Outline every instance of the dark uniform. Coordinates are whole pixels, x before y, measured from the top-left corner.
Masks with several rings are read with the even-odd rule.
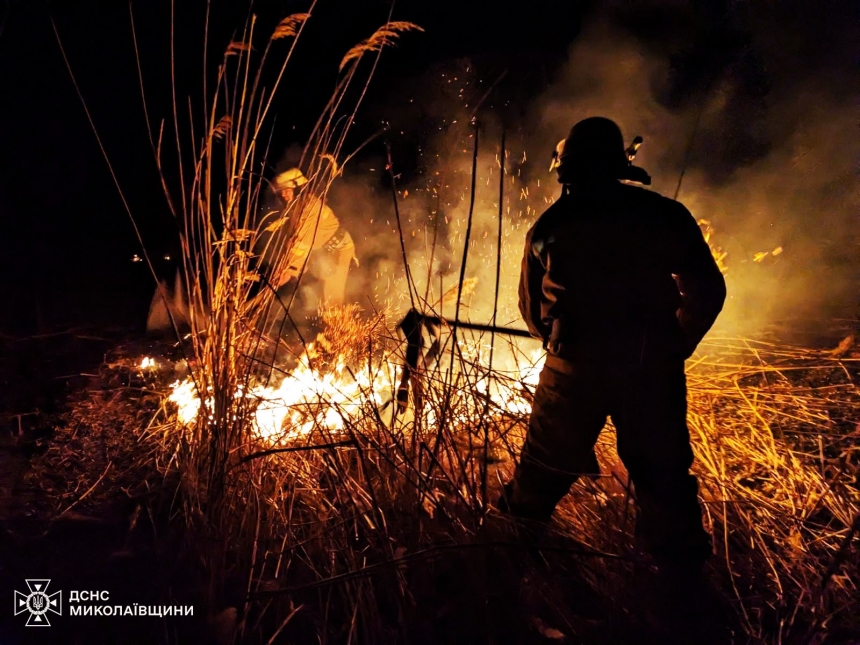
[[[582,164],[584,175],[559,173],[565,192],[528,231],[521,275],[519,308],[532,334],[544,340],[548,353],[536,393],[526,441],[512,482],[506,488],[505,503],[513,514],[545,521],[579,475],[598,472],[593,445],[609,416],[617,431],[618,452],[631,477],[639,507],[637,533],[652,554],[705,560],[710,548],[707,533],[703,530],[696,478],[689,472],[693,459],[686,419],[686,384],[684,364],[722,309],[726,294],[724,279],[694,218],[682,204],[645,189],[623,184],[615,178],[624,174]],[[619,129],[615,145],[624,146]]]

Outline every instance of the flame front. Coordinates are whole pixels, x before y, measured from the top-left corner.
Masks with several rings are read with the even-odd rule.
[[[342,361],[324,370],[319,370],[306,352],[296,368],[291,371],[277,385],[253,384],[245,394],[240,389],[235,396],[248,397],[254,406],[253,435],[267,444],[289,443],[308,436],[316,429],[335,435],[344,433],[349,424],[357,422],[364,416],[368,405],[381,409],[392,400],[401,367],[395,356],[383,361],[374,369],[349,369]],[[494,374],[506,376],[494,380],[478,379],[474,390],[496,409],[517,415],[528,415],[532,409],[528,390],[536,387],[543,362],[542,350],[536,350],[520,365],[511,359],[500,369],[494,368]],[[173,384],[169,400],[177,406],[177,419],[186,426],[194,423],[200,413],[201,405],[194,382],[190,378]],[[478,420],[485,406],[476,398],[459,410],[462,423]],[[433,408],[427,402],[420,414],[431,426],[436,420]],[[313,348],[309,345],[309,354],[313,355]],[[207,408],[211,407],[211,401],[207,401]]]
[[[195,383],[189,378],[182,382],[177,381],[172,386],[172,391],[168,399],[178,407],[178,420],[184,425],[188,425],[194,422],[199,412],[200,406],[200,402],[197,396]]]

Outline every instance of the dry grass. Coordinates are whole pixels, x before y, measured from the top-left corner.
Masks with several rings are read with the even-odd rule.
[[[543,572],[526,565],[500,571],[523,548],[506,521],[487,509],[499,481],[508,476],[523,438],[530,396],[518,347],[509,348],[511,372],[486,368],[486,340],[460,336],[412,378],[412,409],[397,415],[396,384],[405,347],[384,314],[365,319],[354,307],[324,314],[325,341],[287,369],[271,356],[280,339],[263,333],[284,306],[267,286],[288,266],[296,215],[324,194],[346,156],[342,148],[358,104],[348,104],[350,87],[367,83],[358,76],[360,57],[377,52],[414,24],[390,23],[345,54],[338,83],[307,145],[302,165],[311,181],[299,202],[281,216],[268,253],[280,259],[262,272],[252,252],[261,233],[259,210],[271,102],[309,14],[286,18],[266,39],[252,16],[238,40],[225,50],[214,94],[207,96],[202,133],[191,147],[191,164],[177,134],[180,171],[178,194],[170,199],[181,227],[185,283],[193,300],[190,339],[184,346],[201,412],[186,426],[168,402],[172,369],[155,379],[162,407],[144,423],[128,404],[124,423],[104,423],[105,433],[90,431],[105,417],[90,404],[78,404],[45,457],[42,478],[70,452],[77,454],[78,489],[65,491],[64,504],[93,505],[118,479],[91,465],[101,437],[122,430],[135,479],[149,487],[170,481],[174,514],[193,532],[219,536],[215,547],[199,550],[213,590],[225,584],[227,561],[244,574],[245,605],[238,608],[238,642],[356,643],[521,642],[515,631],[492,633],[529,612],[521,604],[522,592],[573,642],[626,642],[611,626],[632,623],[640,601],[626,594],[624,583],[643,561],[630,542],[633,512],[625,475],[606,432],[599,447],[605,477],[578,483],[558,510],[550,545],[542,550]],[[736,608],[742,629],[736,642],[819,642],[837,626],[855,620],[857,549],[843,548],[860,509],[857,484],[857,361],[802,349],[723,339],[702,347],[706,355],[690,368],[690,422],[709,526],[716,544],[715,574]],[[262,434],[258,413],[281,409],[278,426]],[[261,81],[265,67],[275,65],[276,84],[265,90]],[[593,614],[582,613],[588,597],[597,599]],[[531,584],[519,587],[524,571]]]
[[[391,417],[394,378],[376,376],[375,384],[392,383],[390,391],[358,387],[349,406],[325,387],[293,404],[315,423],[299,439],[252,439],[226,479],[225,529],[246,577],[248,600],[239,626],[248,642],[265,642],[283,624],[283,642],[430,642],[452,626],[430,628],[420,613],[435,612],[470,620],[481,635],[489,632],[477,603],[432,584],[454,574],[466,596],[493,597],[486,577],[519,548],[506,522],[492,511],[485,516],[481,485],[483,431],[488,430],[492,441],[491,482],[507,476],[522,437],[528,407],[487,401],[479,384],[488,375],[469,359],[471,340],[466,338],[452,389],[446,389],[446,362],[429,367],[423,375],[424,414]],[[799,348],[725,339],[710,341],[690,371],[690,423],[707,522],[715,543],[713,575],[735,608],[744,631],[734,642],[768,643],[819,642],[856,620],[857,545],[840,553],[859,508],[856,422],[860,401],[853,383],[859,362]],[[579,482],[558,510],[545,552],[546,572],[531,572],[528,589],[556,627],[575,642],[626,642],[604,623],[597,630],[606,640],[587,639],[593,621],[612,621],[612,612],[604,607],[595,616],[583,616],[583,605],[571,600],[584,589],[602,602],[636,613],[639,600],[629,594],[627,581],[642,559],[631,543],[633,511],[623,468],[615,457],[610,426],[601,438],[599,455],[605,477]],[[84,448],[121,435],[129,446],[110,454],[116,464],[131,453],[135,477],[146,471],[151,487],[180,475],[188,500],[199,497],[180,457],[191,436],[166,403],[153,417],[140,417],[140,394],[148,390],[123,388],[108,395],[109,406],[80,402],[45,457],[46,472],[78,467],[77,488],[58,496],[57,511],[71,504],[103,474],[104,450]],[[329,335],[353,357],[339,373],[339,389],[345,391],[368,371],[378,375],[399,362],[400,340],[378,318],[370,324],[351,309],[330,316]],[[92,504],[123,480],[110,473],[77,508]],[[162,361],[160,377],[150,374],[166,397],[173,371]],[[128,359],[125,370],[140,377],[139,359]],[[520,612],[519,591],[504,591]],[[200,514],[184,515],[194,525]],[[447,405],[447,421],[438,422]]]
[[[856,572],[858,553],[839,551],[851,541],[851,528],[860,513],[860,493],[856,444],[860,434],[857,419],[860,403],[855,382],[860,364],[857,359],[840,360],[824,352],[743,340],[722,339],[709,341],[699,350],[708,354],[689,367],[690,408],[689,421],[706,520],[715,543],[714,566],[733,601],[751,642],[822,642],[833,616],[855,613],[850,620],[857,621],[853,598],[858,594]],[[562,515],[576,533],[595,535],[598,518],[587,504],[573,504]],[[611,471],[618,482],[626,482],[611,446],[604,443],[604,471]],[[633,527],[626,522],[620,534],[629,535]],[[594,545],[607,549],[618,543],[610,541]]]
[[[288,319],[291,302],[280,302],[272,286],[295,260],[294,235],[304,217],[312,217],[344,160],[343,144],[370,79],[357,76],[362,57],[393,43],[401,31],[418,29],[409,23],[387,23],[367,40],[349,51],[341,65],[341,76],[307,143],[301,164],[310,181],[284,213],[261,213],[261,197],[267,188],[262,176],[268,156],[267,140],[271,134],[273,101],[306,23],[312,19],[312,11],[286,17],[266,38],[254,15],[250,15],[239,37],[225,48],[212,94],[206,96],[202,130],[191,123],[194,138],[189,146],[181,140],[178,112],[174,114],[175,148],[179,168],[176,189],[165,175],[163,183],[180,228],[184,286],[189,297],[188,316],[192,335],[186,349],[194,388],[207,407],[189,437],[176,446],[176,457],[198,498],[188,501],[216,526],[226,521],[221,512],[236,502],[228,497],[227,474],[246,456],[247,432],[255,411],[246,398],[234,395],[247,387],[265,357],[266,332],[278,329],[277,320]],[[158,138],[157,157],[163,176],[164,126]],[[262,266],[257,252],[271,260]],[[358,98],[350,91],[359,85]]]
[[[401,21],[390,21],[380,28],[369,38],[350,49],[345,55],[340,64],[341,71],[351,62],[358,60],[367,53],[380,51],[385,47],[389,47],[395,45],[401,33],[411,31],[424,31],[421,27],[412,23]]]

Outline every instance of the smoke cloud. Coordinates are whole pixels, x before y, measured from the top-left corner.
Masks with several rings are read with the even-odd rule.
[[[533,113],[541,132],[564,132],[574,121],[592,114],[605,114],[616,120],[628,138],[640,134],[646,141],[636,161],[654,176],[653,190],[673,196],[681,173],[685,173],[678,198],[698,217],[709,221],[715,230],[712,241],[727,251],[729,298],[719,328],[734,333],[762,333],[775,322],[812,323],[833,317],[851,318],[855,313],[860,262],[858,247],[856,168],[858,147],[846,144],[856,132],[856,93],[847,92],[837,64],[818,75],[811,61],[788,61],[783,48],[797,36],[775,38],[764,29],[765,39],[746,41],[713,75],[706,87],[681,101],[673,96],[685,80],[677,75],[677,62],[604,19],[591,27],[572,47],[568,64],[551,90],[535,103]]]
[[[617,120],[628,141],[640,134],[646,140],[636,160],[653,175],[653,189],[672,197],[684,172],[678,199],[713,227],[712,242],[727,253],[729,300],[714,333],[761,335],[775,327],[824,325],[824,320],[855,318],[860,280],[856,131],[857,79],[849,73],[850,39],[834,13],[829,19],[818,12],[806,16],[799,7],[773,18],[774,7],[738,8],[704,17],[686,4],[664,2],[631,10],[622,4],[593,18],[570,48],[569,57],[546,92],[530,101],[525,120],[507,132],[498,308],[498,323],[520,326],[516,290],[525,231],[561,189],[548,169],[551,150],[577,120],[597,114]],[[475,131],[470,118],[494,80],[481,78],[470,60],[447,63],[405,83],[386,99],[382,116],[390,121],[395,174],[400,160],[411,172],[397,176],[397,199],[405,249],[418,296],[432,303],[457,284],[469,218],[471,169]],[[356,300],[401,311],[409,306],[394,201],[383,155],[348,169],[333,188],[329,202],[354,236],[363,268],[353,275],[350,288]],[[476,186],[466,277],[477,281],[466,299],[460,317],[487,323],[495,306],[501,127],[491,104],[494,98],[481,105]],[[826,46],[800,40],[804,24],[829,33]],[[669,20],[669,11],[686,17]]]

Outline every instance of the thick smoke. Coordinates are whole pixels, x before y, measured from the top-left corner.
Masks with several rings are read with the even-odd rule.
[[[620,10],[594,19],[570,47],[569,57],[546,92],[532,101],[525,124],[508,130],[498,322],[522,327],[515,300],[522,244],[527,228],[561,189],[548,169],[550,151],[576,120],[602,114],[618,121],[628,140],[639,134],[646,140],[636,161],[654,176],[653,189],[672,197],[684,170],[679,199],[714,228],[712,242],[727,252],[729,301],[714,333],[760,335],[776,324],[813,327],[827,319],[855,317],[859,272],[857,212],[856,83],[838,53],[848,51],[837,30],[828,42],[829,54],[798,45],[803,15],[782,16],[777,22],[764,15],[723,15],[716,27],[693,29],[699,16],[662,26],[663,32]],[[388,101],[395,174],[401,158],[419,170],[398,177],[398,200],[406,250],[418,297],[432,303],[457,284],[469,211],[473,129],[469,117],[494,80],[481,78],[470,61],[455,61],[403,84]],[[409,304],[394,206],[383,156],[348,170],[332,191],[331,203],[354,235],[363,267],[352,278],[351,289],[356,300],[403,311]],[[489,100],[480,109],[480,153],[466,278],[478,279],[474,291],[465,299],[461,317],[487,323],[494,306],[499,190],[499,145],[501,132]]]
[[[726,250],[730,296],[719,327],[737,333],[761,333],[769,324],[790,320],[808,322],[854,316],[859,272],[856,175],[857,147],[849,143],[856,130],[856,96],[832,85],[839,76],[820,77],[796,60],[789,73],[765,70],[771,57],[766,43],[748,42],[694,99],[672,106],[673,61],[605,21],[592,26],[571,48],[569,62],[552,89],[534,105],[534,114],[542,133],[562,132],[579,118],[599,113],[615,118],[628,138],[640,134],[646,139],[637,161],[652,173],[655,190],[673,196],[681,173],[685,172],[678,198],[699,218],[710,221],[715,231],[712,241]],[[542,145],[552,145],[552,138],[545,138]]]

